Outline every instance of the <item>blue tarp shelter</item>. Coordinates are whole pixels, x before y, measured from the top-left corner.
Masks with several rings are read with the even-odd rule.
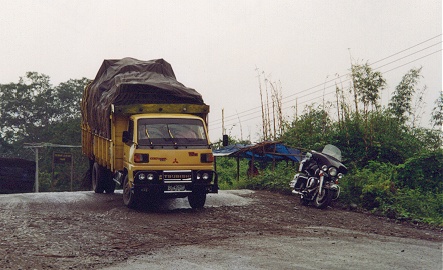
[[[270,162],[275,161],[280,161],[284,160],[296,162],[300,161],[302,153],[300,150],[293,148],[287,146],[279,142],[263,142],[253,145],[248,145],[240,144],[230,145],[223,148],[219,149],[213,151],[214,156],[223,156],[244,158]]]
[[[298,149],[292,148],[285,145],[280,142],[267,141],[252,145],[248,145],[240,144],[230,145],[220,149],[213,150],[214,157],[233,157],[237,158],[237,178],[239,178],[239,158],[245,158],[252,161],[251,165],[254,161],[258,161],[261,163],[267,163],[280,161],[295,162],[299,162],[302,157],[302,152]]]

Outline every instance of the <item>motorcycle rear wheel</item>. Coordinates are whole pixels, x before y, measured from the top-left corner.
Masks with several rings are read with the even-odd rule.
[[[332,199],[332,192],[328,189],[323,189],[321,194],[317,194],[317,195],[314,200],[314,204],[317,208],[322,209],[326,208],[331,203]]]

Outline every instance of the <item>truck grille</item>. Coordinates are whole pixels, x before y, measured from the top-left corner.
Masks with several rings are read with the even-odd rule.
[[[177,171],[179,170],[175,170],[171,171],[164,171],[163,174],[163,178],[165,182],[170,181],[192,181],[192,171],[190,170],[185,170]]]

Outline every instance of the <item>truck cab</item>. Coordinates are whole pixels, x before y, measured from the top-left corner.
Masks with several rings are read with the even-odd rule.
[[[203,207],[207,193],[218,193],[217,177],[213,164],[214,160],[207,133],[206,125],[203,119],[197,116],[186,114],[163,114],[141,114],[133,115],[129,118],[127,129],[122,133],[124,177],[122,182],[124,197],[124,203],[128,206],[132,206],[144,198],[157,200],[162,198],[181,197],[188,197],[190,205],[194,208]]]

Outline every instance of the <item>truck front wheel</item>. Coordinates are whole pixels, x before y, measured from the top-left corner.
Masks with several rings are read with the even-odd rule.
[[[198,190],[193,190],[191,194],[188,197],[188,201],[191,207],[195,209],[196,208],[203,208],[205,204],[206,198],[206,193],[204,189],[196,189]]]
[[[95,162],[92,169],[92,190],[96,193],[103,193],[105,189],[103,183],[104,182],[102,178],[104,173],[102,168],[99,164]]]
[[[130,208],[135,208],[136,204],[136,198],[133,190],[128,180],[128,176],[126,175],[124,179],[123,186],[123,201],[126,206]]]

